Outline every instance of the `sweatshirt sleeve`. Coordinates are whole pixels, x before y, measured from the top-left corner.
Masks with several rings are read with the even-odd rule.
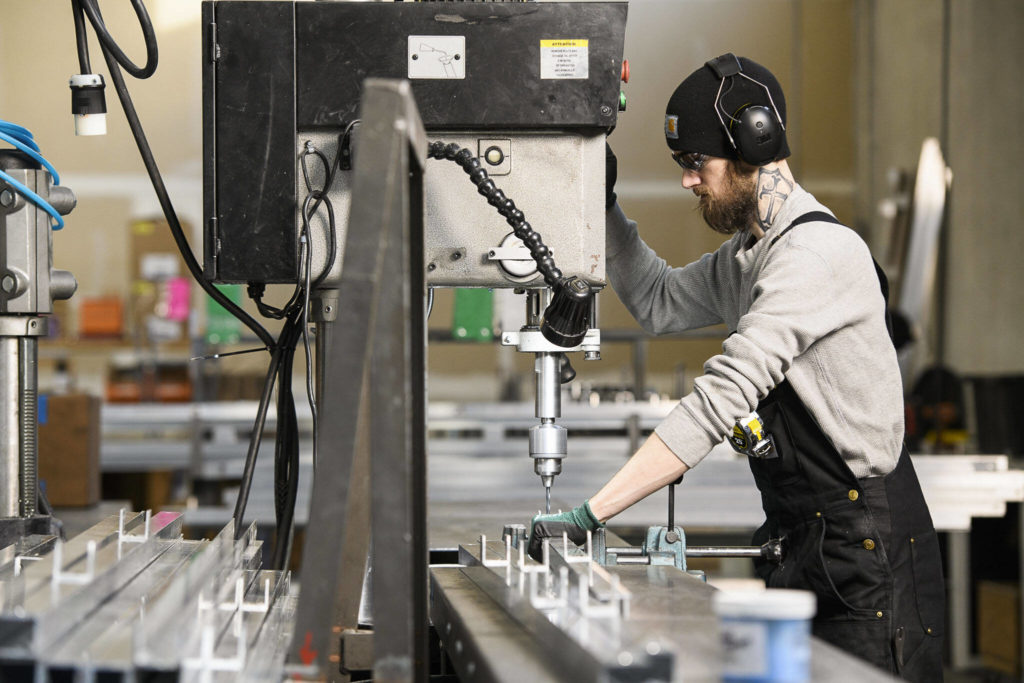
[[[722,318],[716,305],[716,293],[715,273],[718,254],[705,254],[701,259],[682,268],[671,268],[639,236],[636,223],[627,219],[617,203],[607,214],[606,249],[606,266],[610,282],[620,299],[643,329],[653,334],[672,333],[722,323]]]
[[[796,357],[811,351],[817,341],[867,317],[880,295],[877,281],[865,246],[836,237],[837,231],[809,245],[806,241],[779,244],[767,260],[752,292],[753,300],[749,310],[740,318],[736,332],[724,340],[722,353],[712,357],[705,363],[703,375],[695,380],[693,391],[683,399],[654,431],[687,466],[693,467],[728,434],[736,420],[749,414],[768,393],[783,380]],[[801,228],[802,237],[809,237],[812,229],[810,225]],[[850,248],[864,253],[850,254]]]

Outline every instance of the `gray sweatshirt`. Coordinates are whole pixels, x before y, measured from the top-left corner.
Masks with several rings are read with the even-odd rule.
[[[885,326],[883,299],[868,247],[852,229],[826,222],[810,222],[797,226],[774,241],[795,218],[812,211],[829,211],[797,185],[764,237],[748,248],[749,233],[737,233],[717,250],[684,267],[670,268],[638,235],[636,223],[628,220],[617,205],[607,214],[607,272],[615,292],[644,329],[653,334],[672,333],[722,323],[733,333],[723,343],[723,352],[709,359],[693,388],[654,431],[683,462],[692,468],[731,431],[736,420],[747,416],[774,387],[786,379],[857,477],[884,475],[894,469],[904,435],[902,386],[896,356]]]

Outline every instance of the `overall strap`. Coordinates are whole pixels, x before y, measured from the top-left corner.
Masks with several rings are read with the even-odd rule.
[[[812,211],[797,217],[773,239],[769,246],[773,246],[781,237],[795,227],[804,223],[813,222],[826,222],[841,225],[845,225],[826,211]],[[872,259],[886,307],[885,319],[887,330],[891,340],[893,336],[893,329],[891,315],[888,307],[890,290],[888,280],[884,272],[876,260]]]

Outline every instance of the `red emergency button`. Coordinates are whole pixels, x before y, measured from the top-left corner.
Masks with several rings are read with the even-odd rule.
[[[622,60],[621,73],[621,81],[628,83],[629,79],[629,64],[627,59]]]

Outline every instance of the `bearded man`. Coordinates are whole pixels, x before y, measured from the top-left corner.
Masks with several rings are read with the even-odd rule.
[[[704,374],[625,466],[594,496],[570,512],[536,516],[531,524],[530,553],[538,557],[543,539],[566,532],[577,545],[612,516],[682,476],[726,437],[748,460],[761,494],[766,521],[754,536],[754,544],[782,538],[782,561],[754,563],[767,586],[811,590],[818,599],[813,634],[910,681],[939,681],[942,677],[944,590],[937,537],[912,464],[904,446],[903,395],[896,354],[887,327],[885,279],[864,242],[796,182],[786,160],[785,99],[777,79],[761,64],[728,54],[706,63],[681,83],[668,101],[664,133],[673,158],[683,169],[682,186],[699,197],[699,210],[711,229],[733,236],[716,251],[680,268],[670,267],[648,247],[614,200],[615,160],[609,148],[607,236],[607,268],[615,292],[646,331],[664,334],[724,323],[730,331],[721,353],[706,361]]]

